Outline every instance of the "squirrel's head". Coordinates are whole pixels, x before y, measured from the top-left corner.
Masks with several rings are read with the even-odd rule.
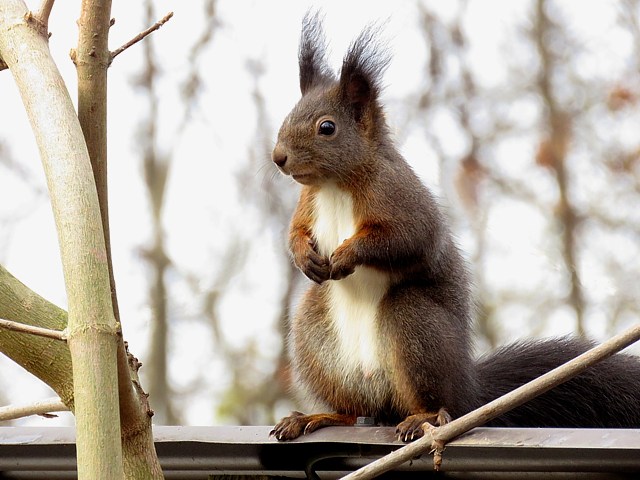
[[[381,77],[389,61],[389,57],[376,41],[374,26],[366,28],[351,45],[346,55],[338,78],[333,74],[326,61],[326,45],[318,13],[314,15],[306,14],[303,24],[299,53],[300,86],[302,98],[286,118],[278,134],[278,140],[272,154],[272,160],[284,174],[290,175],[301,184],[317,185],[327,182],[347,183],[373,168],[381,145],[389,140],[382,107],[379,103]]]

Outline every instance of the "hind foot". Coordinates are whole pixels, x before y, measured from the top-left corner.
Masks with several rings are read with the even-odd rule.
[[[445,408],[440,408],[437,413],[430,412],[420,413],[408,416],[404,421],[397,425],[396,432],[398,440],[408,442],[421,438],[424,434],[425,427],[425,423],[429,424],[429,426],[442,426],[448,423],[452,420]]]

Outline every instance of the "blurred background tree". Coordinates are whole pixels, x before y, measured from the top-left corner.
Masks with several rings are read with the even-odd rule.
[[[438,193],[473,269],[478,297],[478,352],[524,336],[577,334],[602,339],[637,321],[640,310],[640,86],[640,3],[636,0],[577,2],[558,0],[412,2],[233,2],[229,0],[203,0],[175,5],[175,16],[161,36],[152,36],[139,48],[127,52],[110,71],[110,199],[114,264],[125,336],[142,362],[158,424],[270,424],[299,403],[287,392],[293,384],[284,349],[288,315],[306,281],[290,264],[285,243],[288,220],[296,200],[297,186],[274,171],[269,156],[280,122],[299,97],[296,54],[301,17],[310,6],[323,8],[335,67],[349,42],[368,21],[389,18],[383,33],[395,58],[387,74],[388,118],[403,153],[425,182]],[[6,74],[0,75],[3,106],[0,116],[0,262],[43,295],[64,307],[65,300],[46,190],[29,130]],[[125,40],[166,13],[157,2],[146,1],[136,6],[114,4],[113,41]],[[0,359],[2,401],[18,401],[26,396],[50,395],[5,359]],[[51,20],[52,46],[64,75],[65,53],[75,40],[56,3]],[[31,419],[30,424],[51,424],[51,420]],[[69,67],[67,76],[72,84],[75,72]]]

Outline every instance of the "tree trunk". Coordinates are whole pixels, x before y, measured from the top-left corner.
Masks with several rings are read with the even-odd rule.
[[[88,153],[75,110],[61,77],[49,52],[46,35],[39,33],[32,16],[22,0],[5,0],[0,5],[0,55],[9,67],[19,89],[38,144],[48,184],[58,235],[69,307],[68,326],[68,343],[72,361],[79,479],[124,479],[120,433],[120,418],[118,401],[117,352],[119,330],[113,314],[106,252],[96,189]]]
[[[78,117],[88,149],[100,207],[113,310],[116,322],[120,322],[111,255],[109,228],[107,176],[107,71],[113,58],[108,46],[109,31],[111,24],[111,0],[83,0],[78,24],[79,30],[78,48],[73,55],[78,77]],[[129,355],[119,334],[117,352],[119,403],[125,478],[130,479],[163,479],[153,440],[151,420],[153,413],[148,404],[148,397],[141,387],[137,375],[138,361]]]
[[[120,321],[111,257],[108,205],[107,170],[107,70],[111,62],[111,54],[108,48],[108,36],[110,25],[111,0],[83,0],[80,19],[78,20],[79,36],[78,47],[74,54],[78,80],[78,116],[89,154],[97,190],[108,261],[112,302],[116,321]]]

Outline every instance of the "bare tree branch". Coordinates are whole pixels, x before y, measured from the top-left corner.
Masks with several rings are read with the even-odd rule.
[[[549,168],[555,175],[559,193],[559,200],[557,210],[557,219],[561,224],[562,254],[570,285],[569,302],[576,315],[576,332],[583,337],[586,333],[584,323],[585,299],[577,263],[578,250],[577,241],[579,222],[578,215],[569,197],[569,192],[571,179],[566,160],[568,147],[571,139],[571,118],[568,112],[564,111],[555,96],[552,80],[559,59],[550,48],[549,40],[557,29],[554,23],[548,16],[545,7],[546,0],[538,0],[535,7],[534,38],[541,65],[538,77],[538,88],[547,108],[546,120],[548,137],[540,144],[536,159],[539,165]]]
[[[48,30],[48,23],[50,14],[55,0],[42,0],[40,7],[34,15],[39,22],[44,26],[45,30]]]
[[[31,335],[24,335],[0,329],[0,351],[29,372],[50,386],[63,401],[73,410],[74,404],[71,357],[66,343]],[[26,324],[50,330],[59,331],[66,329],[67,323],[67,313],[32,291],[0,265],[0,317],[15,321],[19,319],[21,324]],[[50,365],[56,365],[59,370],[52,369]]]
[[[69,408],[63,403],[61,399],[56,397],[56,398],[47,399],[26,405],[11,405],[0,407],[0,421],[7,421],[34,415],[50,416],[50,412],[60,412],[69,411]]]
[[[142,44],[143,52],[143,61],[140,84],[148,100],[149,112],[142,125],[140,142],[142,149],[144,181],[151,207],[152,244],[143,250],[144,258],[150,267],[152,278],[149,288],[149,298],[152,314],[148,369],[149,393],[154,402],[154,412],[158,422],[165,424],[179,424],[180,422],[171,400],[168,372],[169,323],[168,319],[169,305],[165,275],[171,265],[165,246],[165,234],[162,223],[164,204],[171,157],[160,149],[158,138],[158,97],[156,84],[159,74],[156,55],[153,46],[153,42],[150,40]],[[155,15],[154,2],[147,0],[145,4],[145,21],[150,22]],[[171,13],[162,20],[170,18]]]
[[[3,329],[30,334],[47,338],[52,338],[57,340],[66,341],[66,332],[37,327],[0,318],[0,329]]]
[[[25,20],[35,26],[37,31],[41,33],[44,36],[48,38],[48,21],[53,4],[55,0],[42,0],[39,10],[34,13],[30,11],[25,15]],[[7,64],[4,61],[0,55],[0,71],[8,68]]]
[[[173,17],[173,12],[168,12],[163,18],[147,29],[140,33],[120,47],[115,50],[111,52],[111,62],[117,56],[128,48],[132,46],[142,40],[149,35],[160,28]]]
[[[199,92],[202,81],[201,73],[198,69],[198,59],[209,45],[211,44],[219,22],[216,7],[216,0],[205,0],[203,17],[205,24],[199,36],[189,51],[188,59],[188,63],[190,67],[181,88],[184,101],[185,107],[181,130],[188,124],[187,120],[195,106],[195,101]]]

